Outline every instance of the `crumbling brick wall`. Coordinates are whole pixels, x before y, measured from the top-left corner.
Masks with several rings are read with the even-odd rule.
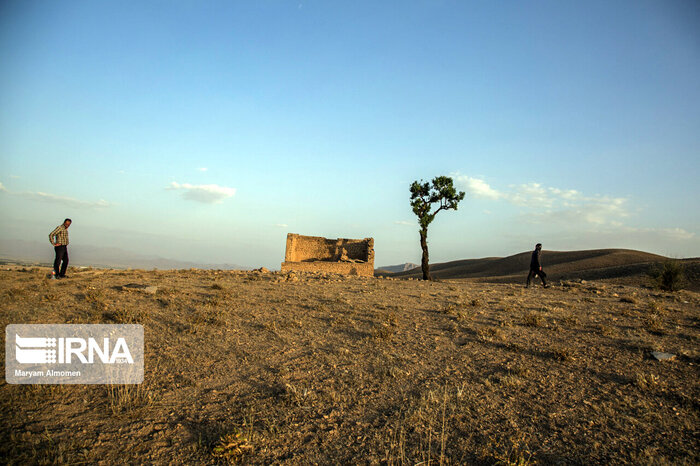
[[[282,271],[296,270],[301,271],[337,273],[354,275],[373,276],[374,272],[374,243],[373,238],[357,239],[349,239],[345,238],[331,239],[322,237],[306,236],[290,233],[287,236],[285,260],[282,264]]]

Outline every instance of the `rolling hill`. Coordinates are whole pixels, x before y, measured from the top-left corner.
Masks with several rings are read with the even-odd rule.
[[[569,280],[573,279],[600,280],[612,279],[630,284],[637,284],[648,278],[648,273],[670,258],[637,250],[618,249],[599,249],[579,251],[544,251],[542,255],[543,266],[550,280]],[[473,279],[479,281],[501,283],[520,283],[525,281],[529,265],[531,252],[524,252],[503,258],[494,257],[460,260],[431,264],[431,275],[438,279]],[[700,289],[700,258],[682,259],[685,268],[689,289]],[[420,278],[422,274],[420,267],[402,272],[387,273],[378,270],[377,275],[398,278]]]

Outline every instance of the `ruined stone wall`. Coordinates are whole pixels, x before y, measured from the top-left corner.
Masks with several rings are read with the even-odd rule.
[[[293,270],[315,272],[324,272],[370,276],[374,275],[374,243],[372,238],[358,239],[341,238],[337,239],[328,239],[323,237],[307,236],[289,233],[287,237],[285,260],[282,264],[282,271]]]
[[[365,263],[336,262],[326,261],[317,261],[315,262],[283,262],[281,268],[282,272],[292,271],[320,273],[330,273],[347,275],[370,276],[374,276],[374,269],[373,264]]]

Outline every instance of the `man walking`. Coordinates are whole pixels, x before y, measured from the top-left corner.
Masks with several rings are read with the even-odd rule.
[[[543,287],[547,288],[549,287],[546,283],[546,273],[542,269],[540,260],[542,245],[541,243],[537,243],[535,249],[533,252],[531,257],[530,270],[527,278],[527,282],[526,287],[530,286],[531,279],[536,276],[540,277],[542,281]]]
[[[69,243],[67,230],[72,222],[68,217],[64,222],[53,230],[49,235],[49,239],[55,250],[54,270],[51,279],[65,278],[65,274],[68,266],[69,259],[67,251],[67,246]]]

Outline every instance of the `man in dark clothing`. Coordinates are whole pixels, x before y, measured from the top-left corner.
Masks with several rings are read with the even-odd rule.
[[[49,235],[49,239],[54,248],[55,252],[54,269],[51,279],[65,278],[65,274],[68,266],[68,261],[69,261],[67,249],[68,241],[68,229],[72,222],[71,219],[66,218],[64,222],[53,230]]]
[[[527,282],[526,287],[530,286],[531,279],[536,276],[540,277],[545,288],[549,287],[546,283],[546,273],[542,269],[540,259],[542,246],[541,243],[538,243],[535,248],[533,252],[531,257],[530,270],[527,278]]]

